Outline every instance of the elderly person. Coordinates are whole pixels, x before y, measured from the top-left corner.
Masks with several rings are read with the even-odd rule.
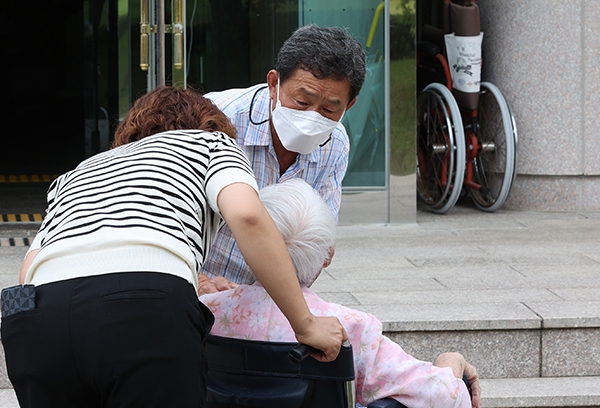
[[[349,139],[344,127],[340,122],[345,112],[353,106],[364,82],[366,70],[365,53],[360,43],[344,30],[336,27],[322,28],[315,25],[308,25],[298,29],[284,43],[278,54],[275,68],[267,73],[267,83],[256,85],[246,89],[233,89],[206,94],[231,120],[238,132],[237,142],[250,160],[259,188],[293,178],[301,178],[314,188],[326,202],[336,222],[341,200],[341,185],[348,165]],[[229,229],[225,225],[219,233],[202,271],[210,278],[220,276],[237,283],[252,283],[255,279],[240,253]]]
[[[213,315],[197,298],[197,276],[222,217],[228,223],[248,264],[286,316],[299,339],[324,351],[320,359],[334,360],[346,335],[337,319],[316,317],[310,312],[303,297],[282,237],[258,198],[256,182],[247,158],[234,141],[235,129],[214,104],[194,91],[164,86],[139,98],[116,131],[114,148],[84,161],[71,171],[57,178],[49,188],[47,215],[26,256],[20,282],[28,285],[9,288],[2,291],[2,338],[9,375],[21,407],[161,407],[196,408],[204,406],[206,390],[203,340],[213,323]]]
[[[375,400],[387,397],[393,398],[410,408],[478,408],[480,403],[480,387],[476,369],[458,353],[443,353],[436,360],[435,364],[418,360],[409,355],[398,345],[383,335],[381,322],[371,315],[323,300],[308,288],[319,274],[335,238],[335,224],[329,208],[312,188],[300,179],[293,179],[282,183],[266,187],[260,191],[261,199],[283,236],[294,265],[305,298],[312,312],[317,315],[336,315],[343,324],[352,344],[355,360],[357,401],[365,406]],[[210,333],[219,336],[253,340],[291,342],[295,341],[292,329],[261,284],[256,283],[252,285],[240,285],[232,290],[202,295],[199,299],[208,306],[215,315],[215,323]],[[472,400],[462,377],[465,373],[472,389]]]

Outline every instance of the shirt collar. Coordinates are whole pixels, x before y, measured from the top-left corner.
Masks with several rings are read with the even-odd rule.
[[[249,110],[248,125],[245,132],[243,143],[244,145],[263,146],[267,146],[272,145],[272,141],[270,125],[270,120],[264,121],[270,118],[270,96],[268,87],[264,88],[268,84],[259,84],[252,90],[254,102],[250,101],[248,107]],[[253,121],[259,123],[265,121],[265,122],[258,125],[251,122],[249,117],[251,117]],[[252,105],[252,111],[250,111],[250,105]]]

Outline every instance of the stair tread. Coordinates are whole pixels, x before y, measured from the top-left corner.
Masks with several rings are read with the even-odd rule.
[[[592,377],[561,377],[527,378],[481,379],[482,390],[482,408],[508,408],[531,407],[587,407],[600,406],[600,376]],[[4,408],[19,408],[13,389],[0,389],[0,406]]]
[[[541,407],[583,407],[600,406],[600,376],[590,376],[588,377],[554,377],[487,379],[481,379],[482,391],[482,408]]]

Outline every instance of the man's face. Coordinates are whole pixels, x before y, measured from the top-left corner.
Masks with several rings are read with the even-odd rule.
[[[318,79],[311,73],[302,69],[296,69],[293,73],[285,82],[280,84],[279,96],[282,106],[293,109],[300,110],[309,110],[316,111],[325,117],[336,122],[340,120],[344,111],[348,109],[355,103],[356,99],[349,100],[350,88],[350,84],[348,80],[339,81],[332,78]],[[277,83],[279,76],[278,71],[272,70],[267,74],[267,79],[269,86],[273,109],[277,100]]]

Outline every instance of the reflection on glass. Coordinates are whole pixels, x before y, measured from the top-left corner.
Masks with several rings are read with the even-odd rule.
[[[340,223],[351,219],[351,223],[364,222],[413,222],[416,216],[416,190],[414,181],[415,157],[415,0],[329,0],[325,2],[320,0],[185,0],[186,28],[187,84],[207,92],[237,87],[246,87],[266,81],[266,73],[274,67],[278,51],[282,44],[297,27],[312,23],[322,26],[337,26],[346,28],[364,46],[368,56],[368,76],[356,103],[345,115],[343,121],[349,133],[351,144],[349,167],[345,178]],[[386,107],[386,79],[389,84],[389,101]]]
[[[390,0],[390,127],[390,222],[395,223],[416,222],[416,178],[415,174],[416,162],[416,65],[415,56],[416,34],[416,0]]]
[[[332,0],[325,2],[318,0],[305,0],[301,5],[300,25],[314,23],[320,26],[334,26],[345,27],[364,46],[367,56],[367,76],[356,103],[344,117],[342,121],[349,135],[350,145],[349,165],[343,184],[344,188],[387,188],[386,168],[385,95],[385,44],[384,40],[385,26],[384,17],[385,3],[380,0],[366,0],[359,2],[344,0]]]
[[[397,176],[404,176],[415,173],[415,159],[416,87],[415,37],[416,33],[416,11],[415,0],[390,0],[390,84],[391,158],[391,174]]]
[[[88,0],[83,2],[84,48],[84,57],[83,66],[84,84],[83,88],[84,98],[85,132],[85,158],[102,151],[107,150],[110,140],[110,123],[108,111],[108,55],[106,51],[108,42],[107,27],[108,21],[107,9],[108,3],[103,1],[92,2]]]

